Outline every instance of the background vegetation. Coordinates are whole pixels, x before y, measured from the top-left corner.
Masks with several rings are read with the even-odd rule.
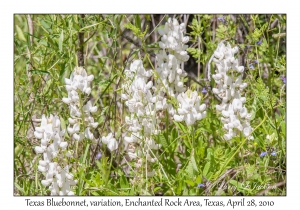
[[[59,114],[63,123],[69,116],[68,107],[60,100],[67,95],[64,85],[64,78],[68,78],[75,66],[84,66],[88,73],[95,76],[92,86],[92,92],[89,97],[99,107],[95,119],[99,124],[96,134],[100,138],[111,132],[121,141],[124,118],[127,111],[119,96],[125,68],[128,68],[132,60],[142,58],[146,69],[151,69],[155,64],[155,54],[158,50],[159,33],[158,28],[164,24],[168,17],[174,17],[187,24],[187,33],[190,37],[189,48],[190,58],[183,68],[189,73],[185,84],[202,95],[207,106],[207,117],[199,122],[196,126],[190,127],[180,123],[165,121],[165,129],[156,139],[162,146],[157,155],[156,176],[131,183],[131,177],[125,174],[118,161],[122,151],[112,154],[108,151],[105,145],[90,146],[86,154],[85,144],[81,144],[82,153],[71,161],[79,165],[73,173],[79,182],[75,189],[75,195],[259,195],[286,195],[286,189],[286,57],[286,15],[220,15],[90,15],[15,15],[14,50],[14,189],[15,195],[46,195],[50,193],[40,182],[43,176],[37,169],[39,157],[32,148],[40,144],[33,134],[35,126],[39,126],[41,115]],[[252,112],[251,126],[255,129],[253,135],[255,140],[248,140],[238,137],[226,142],[222,137],[224,133],[215,105],[219,103],[211,91],[215,83],[206,81],[208,61],[221,40],[228,40],[232,46],[236,45],[240,48],[239,58],[240,64],[245,66],[244,79],[248,84],[246,94],[248,110]]]

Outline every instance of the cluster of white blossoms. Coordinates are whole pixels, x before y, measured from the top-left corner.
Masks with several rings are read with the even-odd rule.
[[[38,153],[43,154],[43,160],[40,160],[39,163],[38,170],[42,172],[45,176],[45,180],[40,181],[45,186],[49,186],[52,195],[74,195],[74,193],[70,188],[71,186],[76,185],[77,181],[73,179],[73,175],[69,171],[70,166],[65,159],[65,156],[70,158],[71,154],[66,150],[68,143],[64,141],[65,130],[61,130],[61,125],[59,117],[51,115],[48,119],[43,114],[40,127],[35,127],[35,131],[34,134],[37,139],[41,139],[41,146],[35,146],[35,152]]]
[[[151,157],[150,153],[150,149],[158,149],[159,147],[152,138],[151,135],[157,133],[157,120],[155,117],[155,103],[158,97],[158,96],[153,95],[155,88],[153,85],[152,80],[148,81],[152,75],[152,70],[145,70],[141,60],[136,60],[130,65],[130,69],[125,70],[125,82],[123,86],[124,92],[121,96],[129,110],[130,116],[125,116],[125,122],[127,126],[127,132],[123,134],[124,138],[125,149],[127,152],[127,159],[131,161],[135,160],[135,164],[136,168],[140,168],[142,164],[142,156],[146,157],[147,160],[151,162],[155,162],[155,159]],[[154,175],[154,171],[149,171],[147,176]],[[164,106],[157,102],[156,106]]]
[[[188,55],[186,50],[189,46],[185,44],[189,41],[189,36],[184,36],[185,30],[185,24],[183,23],[179,24],[177,20],[169,18],[163,29],[159,29],[159,34],[162,35],[159,45],[161,49],[157,55],[157,61],[158,67],[156,70],[159,76],[158,85],[163,86],[159,88],[159,91],[164,93],[158,93],[158,95],[162,95],[165,93],[171,96],[176,98],[178,94],[185,91],[187,89],[184,87],[183,78],[188,74],[183,70],[181,68],[181,64],[189,59],[189,55]],[[169,114],[173,115],[175,113],[172,106],[168,106]]]
[[[187,125],[191,125],[195,123],[196,120],[200,120],[206,116],[206,111],[205,113],[206,105],[204,104],[200,105],[200,98],[196,91],[192,92],[190,90],[186,91],[186,89],[183,85],[183,80],[187,73],[181,69],[182,63],[187,61],[189,57],[186,50],[189,46],[185,44],[189,41],[189,36],[184,36],[185,30],[185,24],[183,23],[179,24],[176,19],[169,19],[164,28],[159,30],[159,34],[162,35],[161,42],[160,40],[159,45],[162,50],[157,54],[158,68],[156,69],[158,73],[160,78],[158,81],[159,92],[158,95],[163,96],[165,93],[172,97],[176,97],[180,107],[177,111],[170,103],[164,106],[168,108],[168,112],[170,116],[174,116],[174,121],[185,121]],[[166,98],[162,99],[166,101]]]
[[[251,114],[248,113],[247,109],[244,105],[246,98],[241,96],[243,91],[247,86],[247,83],[242,83],[242,76],[240,73],[244,72],[244,67],[238,65],[238,59],[233,56],[238,52],[238,47],[231,48],[230,44],[225,45],[222,41],[218,46],[213,56],[214,56],[213,60],[216,64],[217,68],[214,75],[212,75],[217,85],[217,87],[212,90],[222,101],[220,105],[216,105],[216,109],[222,113],[221,121],[224,125],[224,129],[228,132],[224,136],[225,140],[229,140],[236,136],[239,132],[243,133],[245,137],[254,138],[250,135],[253,129],[250,125]]]
[[[95,129],[98,125],[98,123],[94,121],[94,119],[91,113],[95,113],[97,111],[97,107],[92,105],[91,101],[89,101],[84,105],[82,105],[80,94],[84,94],[89,95],[91,91],[90,83],[94,78],[93,74],[88,76],[86,70],[81,67],[75,67],[74,71],[71,74],[70,79],[65,78],[66,88],[68,92],[68,97],[62,99],[63,102],[69,105],[70,112],[69,125],[67,129],[68,133],[72,136],[73,139],[77,140],[81,140],[85,137],[95,142],[99,141],[94,136],[91,129]],[[80,132],[80,124],[79,120],[83,119],[83,124],[86,126],[84,134]]]
[[[203,119],[206,115],[206,106],[207,105],[203,104],[200,105],[200,100],[202,99],[198,95],[196,91],[194,91],[188,90],[184,93],[179,94],[177,98],[179,105],[178,112],[178,116],[176,113],[174,116],[174,120],[180,122],[184,120],[185,121],[187,125],[191,125],[195,123],[196,120],[200,120]]]
[[[130,69],[125,70],[125,81],[123,87],[124,92],[121,96],[129,110],[130,115],[125,117],[125,121],[127,126],[127,132],[123,134],[124,138],[125,148],[127,155],[126,159],[130,161],[134,160],[136,169],[142,166],[142,156],[150,163],[154,163],[156,159],[153,155],[152,150],[157,150],[162,146],[154,141],[153,136],[159,133],[163,126],[160,127],[161,119],[166,117],[165,113],[168,113],[169,120],[175,119],[177,121],[185,121],[187,125],[191,125],[197,120],[204,118],[206,114],[205,110],[207,106],[204,104],[200,105],[200,98],[196,92],[186,91],[183,80],[187,73],[181,69],[182,64],[189,59],[186,50],[188,46],[186,44],[189,40],[189,36],[184,36],[185,30],[185,23],[179,24],[177,20],[170,18],[162,29],[159,29],[159,34],[162,36],[159,45],[161,49],[156,57],[158,66],[155,71],[157,78],[154,86],[151,80],[154,71],[144,69],[143,64],[141,60],[136,60],[130,65]],[[167,103],[167,97],[177,98],[180,109],[176,110],[171,103]],[[153,176],[155,173],[148,164],[147,167],[147,176]]]

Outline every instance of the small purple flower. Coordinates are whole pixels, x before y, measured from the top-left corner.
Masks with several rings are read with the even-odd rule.
[[[225,24],[225,20],[223,16],[219,16],[221,17],[218,17],[218,21],[222,21],[223,24]]]
[[[286,77],[282,77],[282,80],[285,85],[286,83]]]
[[[271,154],[273,156],[277,156],[277,154],[274,150]]]
[[[202,94],[206,94],[207,92],[206,88],[204,87],[203,86],[202,93]]]
[[[254,63],[257,64],[260,62],[258,60],[254,60]]]
[[[260,155],[260,157],[263,157],[267,155],[267,152],[262,152]]]
[[[98,160],[102,157],[102,153],[101,152],[97,152],[99,153],[96,155],[96,160]]]
[[[203,187],[204,189],[205,185],[201,183],[197,185],[197,188],[199,188]]]
[[[261,45],[262,43],[262,41],[257,41],[256,43],[257,45]]]
[[[254,68],[253,64],[250,64],[249,67],[250,69],[254,69]]]

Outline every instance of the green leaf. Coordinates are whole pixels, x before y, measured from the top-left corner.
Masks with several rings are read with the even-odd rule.
[[[52,33],[52,29],[51,28],[43,19],[39,18],[38,18],[40,22],[46,31],[49,33],[49,32]]]
[[[24,147],[21,147],[21,145],[17,145],[15,148],[15,150],[14,151],[16,152],[14,152],[15,156],[19,156],[22,151],[23,151]]]
[[[206,176],[207,179],[210,180],[212,179],[213,173],[211,172],[209,172]]]
[[[61,127],[62,130],[68,129],[66,127],[66,125],[65,121],[63,117],[60,117]],[[65,134],[68,138],[69,137],[68,132],[65,132]]]
[[[195,185],[195,183],[193,181],[189,180],[185,180],[186,183],[192,187],[196,186]]]
[[[191,161],[193,168],[196,172],[200,172],[198,170],[198,168],[193,154],[191,157]]]
[[[63,30],[62,30],[59,40],[59,52],[62,52],[63,45],[62,47],[63,43],[64,35]]]
[[[236,180],[230,180],[229,183],[236,187],[238,187],[238,183],[239,184]]]
[[[125,176],[123,174],[120,178],[120,184],[121,188],[128,188],[129,187],[128,182]]]
[[[189,143],[188,139],[184,138],[187,136],[181,136],[183,137],[183,141],[186,146],[190,149],[192,148],[192,146],[190,142]]]
[[[282,133],[285,137],[286,135],[286,124],[283,120],[281,124]]]
[[[102,195],[97,192],[99,191],[92,191],[92,193],[91,191],[92,195],[98,196]]]
[[[26,42],[26,39],[22,31],[19,27],[20,26],[16,25],[17,34],[20,41],[21,40]]]
[[[39,43],[40,44],[45,46],[48,47],[48,42],[45,40],[40,40]]]
[[[160,134],[159,137],[159,143],[162,144],[163,147],[166,148],[168,147],[168,144],[166,139],[163,134]]]
[[[184,132],[186,135],[187,131],[184,125],[183,125],[179,122],[173,121],[176,126],[180,128],[180,130]]]
[[[46,84],[43,89],[42,92],[43,96],[44,95],[49,91],[52,84],[52,81],[54,80],[50,79],[46,82]]]
[[[24,196],[26,194],[23,188],[22,188],[16,183],[15,182],[15,186],[20,192],[21,190],[21,192]]]
[[[202,183],[202,177],[199,175],[196,179],[196,183]]]
[[[191,161],[190,160],[187,166],[185,171],[187,172],[189,177],[193,177],[194,176],[194,172],[193,165]]]
[[[203,172],[203,176],[206,176],[207,175],[210,168],[210,162],[207,162],[204,167]]]
[[[82,164],[84,164],[86,160],[88,151],[89,151],[90,144],[87,144],[84,155],[82,160]]]
[[[145,14],[145,18],[149,21],[151,21],[151,17],[148,13],[146,16]]]
[[[141,20],[139,15],[136,15],[135,18],[135,26],[141,30]]]
[[[176,194],[179,195],[180,195],[183,189],[182,190],[183,186],[182,187],[183,183],[182,181],[179,181],[178,186],[176,190]]]

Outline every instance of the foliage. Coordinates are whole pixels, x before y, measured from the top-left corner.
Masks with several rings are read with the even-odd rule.
[[[78,159],[69,160],[76,165],[73,173],[79,183],[74,190],[76,195],[88,196],[93,195],[256,195],[262,192],[266,195],[286,195],[286,45],[286,15],[209,15],[175,15],[179,22],[187,21],[187,33],[190,37],[189,48],[190,60],[184,65],[189,76],[185,80],[185,85],[196,90],[207,106],[207,117],[188,127],[184,122],[177,122],[164,118],[160,125],[164,128],[160,134],[155,136],[155,141],[162,146],[154,155],[158,160],[153,164],[156,174],[152,177],[145,176],[145,165],[138,173],[128,169],[134,164],[123,162],[122,142],[118,151],[112,152],[107,149],[105,144],[96,145],[79,142]],[[146,69],[154,69],[156,60],[154,54],[158,52],[158,42],[161,37],[158,31],[168,19],[168,15],[87,15],[83,16],[70,14],[66,15],[49,14],[51,15],[30,15],[33,25],[28,22],[28,15],[15,15],[14,55],[14,195],[50,195],[49,191],[41,184],[42,174],[38,170],[39,154],[34,153],[34,147],[40,144],[34,136],[34,129],[39,126],[41,115],[59,114],[62,128],[66,130],[69,114],[68,107],[60,100],[67,95],[64,78],[68,78],[79,62],[78,53],[82,44],[84,51],[84,65],[87,72],[95,77],[92,83],[92,93],[84,101],[92,99],[99,108],[94,120],[100,124],[93,135],[101,138],[111,132],[121,142],[125,131],[125,116],[129,113],[120,96],[125,78],[124,73],[134,59],[141,59]],[[207,69],[210,59],[221,40],[227,40],[231,45],[239,47],[238,59],[245,68],[243,79],[248,85],[245,92],[247,99],[246,106],[252,113],[251,123],[254,140],[248,140],[240,135],[229,141],[223,140],[224,131],[215,107],[219,102],[209,87],[215,87],[214,81],[207,81]],[[78,33],[84,33],[84,42],[80,43]],[[177,107],[176,100],[169,96],[168,101]],[[103,156],[96,161],[95,155],[100,152]],[[192,74],[202,86],[190,79]],[[133,179],[136,173],[142,174],[139,179]],[[201,93],[203,86],[208,93]],[[267,190],[259,186],[271,186]],[[72,139],[67,133],[66,140]]]

